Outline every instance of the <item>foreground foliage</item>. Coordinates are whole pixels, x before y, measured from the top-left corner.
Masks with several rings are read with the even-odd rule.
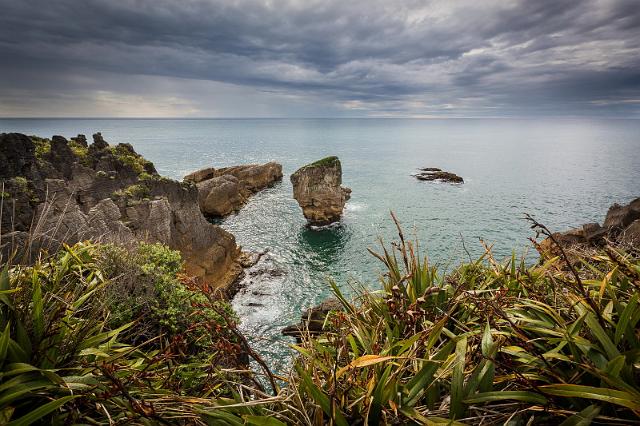
[[[160,245],[142,244],[132,250],[83,242],[29,267],[4,265],[0,278],[0,423],[27,424],[37,421],[47,424],[189,424],[229,425],[488,424],[531,425],[635,424],[640,422],[640,258],[637,252],[609,246],[597,251],[543,258],[534,266],[514,257],[500,263],[494,259],[489,246],[481,258],[463,264],[446,274],[419,256],[417,244],[405,241],[399,226],[399,242],[372,253],[385,265],[379,292],[362,291],[348,301],[334,283],[333,290],[345,310],[329,314],[323,335],[314,337],[308,334],[293,348],[298,352],[291,373],[278,383],[235,328],[236,318],[228,305],[182,274],[180,255]],[[246,369],[246,356],[253,356],[270,382],[271,394]],[[546,228],[534,223],[534,228],[547,234]]]
[[[227,303],[215,299],[179,273],[182,263],[179,254],[160,245],[142,244],[133,251],[90,243],[79,243],[29,267],[4,265],[0,278],[0,424],[29,424],[35,421],[57,424],[73,424],[80,421],[86,424],[144,424],[199,420],[191,395],[198,395],[205,406],[213,404],[207,398],[229,394],[231,388],[226,386],[225,379],[238,379],[237,373],[220,374],[220,367],[237,368],[239,346],[234,333],[235,322]],[[146,292],[146,297],[133,297]]]
[[[544,258],[540,264],[529,267],[514,256],[507,262],[497,263],[489,250],[477,261],[461,265],[451,274],[443,275],[416,254],[414,245],[405,241],[400,230],[400,243],[375,255],[386,267],[381,292],[362,294],[358,303],[352,304],[343,297],[335,285],[334,290],[346,309],[330,318],[331,330],[321,339],[306,339],[298,348],[300,356],[296,364],[299,392],[315,403],[308,406],[309,418],[316,422],[329,418],[334,424],[389,423],[449,424],[453,421],[488,424],[546,424],[564,421],[564,425],[587,424],[595,419],[600,423],[618,423],[625,420],[640,420],[640,336],[637,325],[640,318],[640,263],[637,258],[611,247],[571,264],[564,257]]]

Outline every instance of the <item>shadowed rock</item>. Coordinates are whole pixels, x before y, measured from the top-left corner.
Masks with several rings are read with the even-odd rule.
[[[340,160],[336,157],[332,156],[307,165],[297,170],[290,178],[293,185],[293,194],[310,225],[323,226],[339,221],[343,211],[346,201],[350,199],[351,189],[342,186],[342,173]]]

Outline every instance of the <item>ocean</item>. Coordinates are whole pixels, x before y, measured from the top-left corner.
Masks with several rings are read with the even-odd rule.
[[[68,137],[100,131],[110,144],[127,142],[155,164],[160,174],[177,179],[199,168],[276,161],[283,165],[284,180],[253,197],[242,210],[218,223],[233,234],[244,250],[267,251],[253,276],[247,278],[247,287],[232,301],[251,344],[277,371],[285,370],[290,358],[292,340],[280,336],[280,329],[298,320],[303,309],[318,303],[330,294],[329,280],[333,280],[347,293],[361,286],[376,290],[381,267],[366,248],[379,249],[379,239],[390,243],[397,236],[390,212],[395,212],[407,237],[419,239],[421,252],[448,271],[460,260],[480,255],[483,251],[480,239],[491,245],[497,259],[515,254],[535,260],[528,238],[534,236],[523,214],[528,213],[555,231],[590,222],[602,222],[608,207],[614,202],[625,203],[640,195],[640,120],[594,119],[449,119],[443,120],[381,119],[0,119],[0,132],[19,132],[47,137],[58,134]],[[289,177],[298,167],[329,155],[338,155],[343,165],[343,184],[353,191],[340,225],[318,230],[307,228],[302,213],[293,197]],[[437,167],[463,176],[464,185],[417,181],[412,175],[420,167]]]

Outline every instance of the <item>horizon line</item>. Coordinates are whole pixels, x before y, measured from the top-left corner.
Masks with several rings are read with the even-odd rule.
[[[472,119],[476,120],[485,119],[535,120],[540,119],[565,119],[569,120],[584,119],[638,120],[640,120],[640,116],[622,116],[595,115],[555,116],[535,115],[531,116],[424,116],[360,116],[346,117],[342,116],[332,117],[261,117],[182,117],[178,116],[174,117],[129,117],[107,116],[82,117],[70,116],[59,117],[39,116],[24,116],[4,117],[0,116],[0,120],[352,120],[356,119],[361,120],[365,119],[370,120],[457,120]]]

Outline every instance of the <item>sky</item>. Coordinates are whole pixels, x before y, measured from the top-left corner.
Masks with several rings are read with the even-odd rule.
[[[287,0],[0,0],[0,117],[462,117],[597,116],[640,119],[640,0]]]

